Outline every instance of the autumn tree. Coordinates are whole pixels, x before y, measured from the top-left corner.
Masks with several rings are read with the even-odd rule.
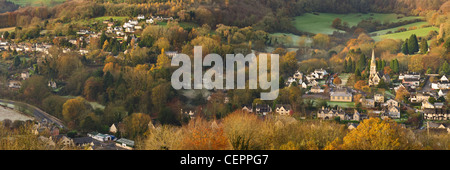
[[[256,140],[259,130],[253,127],[261,126],[261,122],[258,119],[256,115],[252,114],[245,113],[241,111],[236,111],[224,118],[223,123],[224,130],[234,150],[245,150],[260,149],[260,147]]]
[[[183,129],[184,133],[182,141],[182,149],[187,150],[226,150],[231,148],[229,141],[224,131],[223,127],[215,122],[209,122],[199,117],[189,122],[189,124]]]
[[[152,45],[158,48],[158,50],[166,49],[167,51],[170,47],[170,43],[168,39],[164,37],[162,37],[160,38]]]
[[[403,86],[399,88],[396,92],[395,100],[396,99],[398,101],[406,100],[405,99],[408,95],[409,97],[409,92],[407,91],[405,87],[404,88]]]
[[[77,97],[77,98],[67,100],[63,105],[63,109],[62,113],[63,119],[67,124],[70,128],[77,128],[80,124],[82,118],[90,112],[91,108],[90,106],[85,99],[81,97]]]
[[[329,47],[330,43],[330,39],[328,35],[319,33],[320,34],[316,34],[313,38],[313,43],[314,47],[318,48],[322,48],[325,49]]]
[[[24,96],[26,100],[27,101],[35,104],[40,105],[43,99],[44,99],[51,94],[50,91],[49,87],[47,86],[47,82],[45,78],[42,76],[34,75],[29,78],[23,82],[23,83],[20,90]]]
[[[339,77],[337,77],[333,79],[333,84],[337,85],[341,85],[342,81]]]
[[[70,76],[74,71],[82,67],[83,66],[80,59],[78,55],[70,54],[62,54],[64,55],[59,56],[57,60],[57,69],[59,74],[58,74],[60,78],[66,78]]]
[[[360,80],[356,82],[354,86],[355,89],[362,90],[363,87],[367,85],[366,81],[367,83],[367,81],[364,80]]]
[[[159,112],[164,106],[164,105],[169,98],[170,88],[170,83],[162,83],[153,88],[152,91],[151,95],[152,97],[152,103],[155,109]]]
[[[329,144],[325,149],[331,149],[354,150],[406,150],[414,148],[413,143],[414,142],[409,136],[409,131],[398,124],[394,121],[389,119],[383,120],[376,118],[369,118],[371,119],[366,119],[344,137],[342,141],[338,139]]]
[[[86,98],[86,99],[90,101],[94,101],[98,99],[98,95],[100,94],[104,91],[103,86],[103,80],[100,78],[95,77],[91,77],[85,82],[83,94]]]
[[[131,139],[135,139],[137,137],[141,135],[148,130],[148,127],[149,123],[151,120],[150,116],[148,114],[140,113],[134,113],[124,118],[123,122],[125,125],[126,133],[125,131],[125,136],[126,136]]]

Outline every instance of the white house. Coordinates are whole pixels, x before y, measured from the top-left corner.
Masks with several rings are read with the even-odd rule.
[[[9,86],[7,87],[12,88],[17,88],[17,89],[21,88],[21,82],[20,81],[16,81],[12,80],[13,81],[9,81]]]
[[[21,78],[24,80],[28,79],[30,76],[29,72],[22,72],[21,74]]]
[[[144,20],[145,18],[145,16],[143,15],[138,15],[137,19],[140,20]]]
[[[154,20],[152,19],[148,19],[147,18],[146,23],[153,24],[154,22]]]

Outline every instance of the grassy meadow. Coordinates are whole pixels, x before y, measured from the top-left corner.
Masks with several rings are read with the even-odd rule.
[[[307,13],[300,16],[295,17],[293,23],[298,30],[313,33],[315,34],[320,33],[327,34],[331,34],[335,31],[343,31],[332,28],[331,25],[334,19],[339,18],[344,22],[347,22],[350,27],[357,25],[361,21],[367,19],[371,19],[378,20],[382,22],[397,22],[401,21],[418,19],[422,17],[410,16],[405,16],[402,14],[392,14],[370,13],[366,14],[358,13],[345,14],[323,13],[317,13],[317,15],[311,13]]]
[[[26,6],[35,6],[33,7],[40,6],[53,6],[64,2],[67,0],[9,0],[9,1],[14,3],[18,5],[23,7]]]

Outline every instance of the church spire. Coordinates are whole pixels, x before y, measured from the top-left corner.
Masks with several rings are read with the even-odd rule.
[[[374,49],[372,49],[372,54],[371,63],[375,63],[375,60]]]

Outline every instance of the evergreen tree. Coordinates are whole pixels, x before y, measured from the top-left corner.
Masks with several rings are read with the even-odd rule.
[[[99,48],[102,49],[103,49],[104,44],[108,39],[108,38],[105,33],[106,32],[102,32],[100,39]]]
[[[428,51],[428,46],[427,42],[425,38],[422,38],[420,45],[420,51],[422,54],[426,54]]]
[[[409,54],[413,54],[419,51],[418,41],[416,35],[414,34],[412,34],[408,41],[408,50]]]
[[[6,30],[3,34],[3,39],[8,39],[9,35],[9,32],[7,31]]]
[[[349,72],[349,68],[347,62],[347,60],[344,60],[344,68],[345,72],[349,73],[347,72]]]
[[[15,56],[13,65],[14,67],[18,67],[21,63],[20,57],[19,56]]]
[[[354,71],[354,64],[353,66],[354,62],[352,60],[351,56],[348,61],[348,65],[349,71],[348,72],[350,73]]]
[[[447,61],[445,61],[442,65],[439,70],[439,74],[443,75],[447,75],[450,74],[450,67]]]
[[[409,54],[408,45],[408,40],[407,38],[403,44],[401,49],[403,54],[408,55]]]
[[[355,67],[360,70],[364,70],[366,66],[366,60],[367,60],[365,55],[363,54],[362,55],[361,53],[360,58],[358,62],[358,65]]]
[[[114,81],[114,79],[111,73],[109,72],[111,71],[107,71],[105,75],[104,76],[104,89],[106,89],[112,85],[113,85]]]
[[[358,77],[356,78],[361,77],[361,71],[360,73],[359,68],[356,68],[355,71],[355,76]]]
[[[378,84],[377,87],[378,88],[388,89],[387,88],[388,86],[387,85],[384,80],[385,79],[381,79]]]

